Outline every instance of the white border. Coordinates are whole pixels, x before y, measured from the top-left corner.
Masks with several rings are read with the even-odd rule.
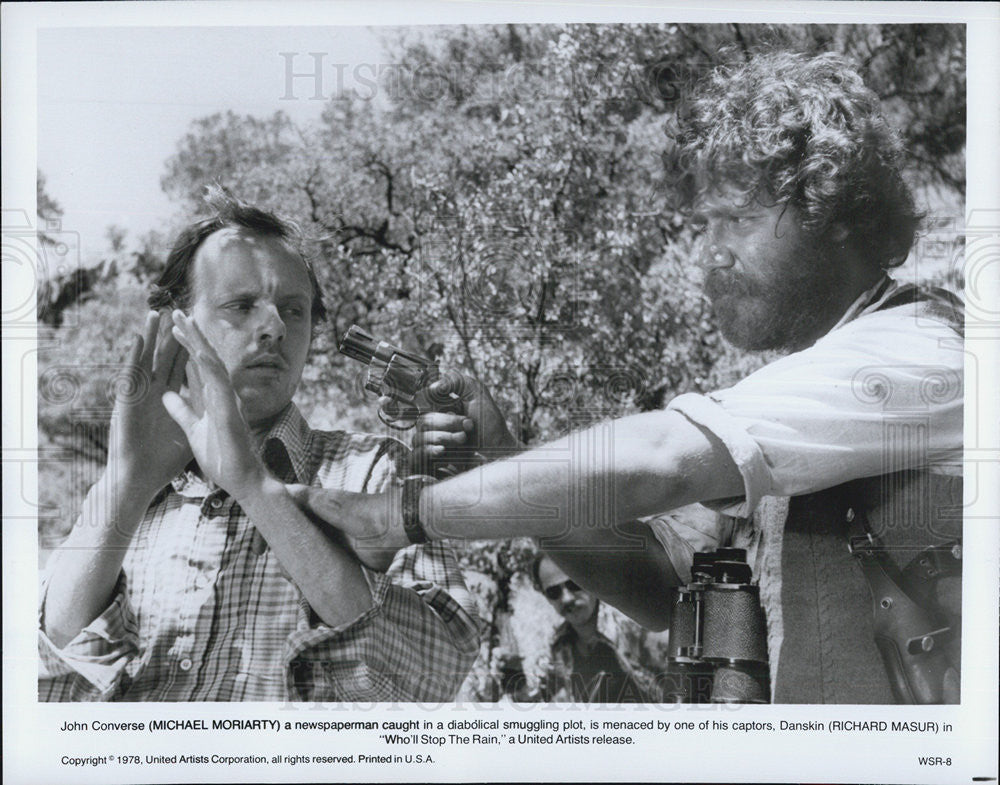
[[[502,748],[450,749],[443,765],[384,768],[281,769],[280,780],[418,780],[647,779],[652,780],[966,782],[973,776],[996,776],[997,617],[1000,485],[997,481],[998,337],[995,323],[970,324],[967,352],[978,376],[969,378],[966,405],[979,419],[967,418],[966,445],[978,475],[966,485],[971,514],[981,517],[966,532],[966,619],[985,618],[987,623],[966,625],[963,706],[901,710],[896,707],[767,707],[726,718],[933,719],[953,722],[959,732],[948,740],[940,736],[904,738],[859,734],[833,747],[830,737],[799,736],[771,745],[758,733],[699,738],[673,735],[632,748],[516,748],[516,755]],[[11,4],[2,7],[3,205],[34,213],[36,29],[51,26],[214,25],[263,26],[587,21],[744,22],[967,22],[969,61],[968,210],[1000,210],[998,79],[1000,72],[1000,6],[990,3],[866,3],[829,2],[716,4],[696,3],[403,3],[252,2]],[[274,769],[147,767],[141,770],[69,769],[52,762],[53,747],[82,755],[100,753],[90,739],[75,746],[54,730],[65,720],[176,717],[312,717],[469,719],[525,716],[523,709],[484,707],[370,707],[371,711],[279,711],[260,705],[89,706],[44,706],[36,703],[33,588],[36,584],[36,532],[21,496],[32,496],[36,480],[30,456],[35,446],[34,328],[30,325],[5,329],[3,340],[4,525],[3,530],[4,775],[8,782],[235,781],[275,778]],[[290,751],[288,738],[206,734],[186,744],[187,753]],[[997,221],[992,221],[994,245],[974,277],[980,302],[993,304],[993,320],[1000,300]],[[302,738],[304,747],[386,751],[363,737]],[[952,768],[914,769],[912,757],[939,752],[956,756]],[[572,714],[553,710],[538,716],[609,719],[631,715],[594,711]],[[683,715],[679,710],[650,710],[636,717],[672,721]],[[685,714],[696,721],[726,717],[726,712],[698,713],[692,706]],[[149,734],[142,739],[149,750],[176,748]],[[123,735],[105,734],[103,748],[129,744]],[[4,283],[23,283],[4,259]],[[5,293],[4,303],[20,301]]]

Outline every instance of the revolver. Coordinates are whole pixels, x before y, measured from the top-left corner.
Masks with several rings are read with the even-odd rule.
[[[381,406],[378,411],[379,418],[386,424],[399,430],[405,430],[413,427],[418,413],[415,403],[417,393],[440,377],[439,369],[434,362],[421,356],[403,350],[385,341],[380,341],[356,325],[349,327],[340,344],[340,352],[367,365],[364,383],[364,388],[381,396],[387,396],[404,407],[397,413],[389,414]],[[436,402],[440,411],[455,411],[460,409],[461,403],[458,395],[451,391],[448,401]]]

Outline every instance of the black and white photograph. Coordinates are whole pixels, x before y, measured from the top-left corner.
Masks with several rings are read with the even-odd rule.
[[[381,781],[996,782],[998,528],[997,340],[1000,336],[1000,206],[997,153],[1000,4],[777,3],[708,10],[681,4],[252,4],[167,2],[4,6],[4,772],[14,782]]]

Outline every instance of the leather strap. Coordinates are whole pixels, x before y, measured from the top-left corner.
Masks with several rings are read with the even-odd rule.
[[[409,541],[413,544],[421,544],[429,542],[423,525],[419,518],[419,500],[423,487],[435,483],[435,478],[424,475],[413,475],[404,479],[402,498],[402,515],[404,531]]]

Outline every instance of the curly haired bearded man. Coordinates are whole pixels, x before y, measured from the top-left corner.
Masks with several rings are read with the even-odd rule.
[[[961,595],[962,317],[960,303],[948,293],[900,284],[887,273],[907,258],[920,219],[901,171],[902,144],[885,119],[879,100],[843,57],[768,53],[710,74],[679,120],[668,162],[691,219],[702,230],[698,261],[706,270],[705,289],[723,336],[739,348],[790,352],[727,389],[675,397],[663,410],[620,418],[446,481],[403,493],[404,521],[391,516],[387,504],[347,494],[299,494],[320,515],[358,540],[403,546],[412,539],[537,537],[560,568],[580,585],[652,629],[669,624],[670,590],[688,581],[693,553],[724,545],[746,548],[766,614],[772,701],[802,703],[958,702]],[[413,447],[435,457],[473,436],[482,444],[518,450],[487,392],[468,379],[464,396],[468,417],[436,412],[423,416]]]

